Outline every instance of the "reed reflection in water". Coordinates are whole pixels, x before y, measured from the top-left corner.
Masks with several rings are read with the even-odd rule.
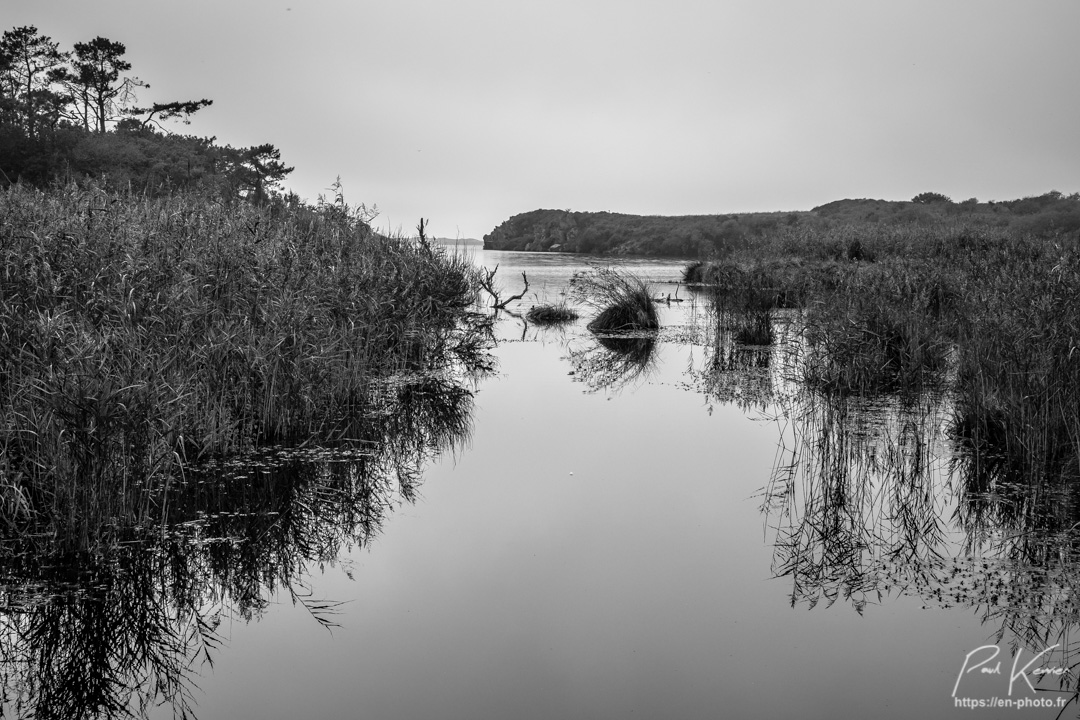
[[[576,380],[585,383],[592,392],[603,390],[614,392],[647,380],[656,367],[657,340],[655,332],[633,334],[606,334],[583,338],[580,343],[568,343],[568,359],[573,367]]]
[[[886,398],[869,400],[804,392],[789,401],[782,414],[788,425],[782,438],[772,478],[765,492],[764,509],[775,531],[775,574],[793,579],[791,603],[848,600],[859,610],[873,597],[879,599],[901,580],[929,582],[947,550],[949,501],[947,479],[933,450],[942,410],[940,403],[924,398],[910,405]]]
[[[350,440],[331,447],[265,448],[254,454],[201,465],[172,487],[166,499],[166,518],[160,527],[146,534],[129,529],[123,542],[78,554],[61,551],[65,544],[43,536],[9,539],[0,544],[0,573],[3,579],[0,649],[4,715],[35,718],[140,717],[159,704],[170,704],[176,717],[194,716],[196,678],[203,665],[211,665],[223,638],[219,631],[223,618],[258,619],[273,597],[282,593],[308,609],[314,626],[334,627],[336,602],[314,596],[306,581],[311,570],[335,564],[344,551],[370,543],[394,508],[413,499],[426,463],[439,454],[462,446],[469,436],[474,391],[452,374],[436,373],[398,379],[381,387]]]
[[[780,416],[787,424],[762,506],[774,545],[773,574],[791,580],[791,605],[846,602],[862,614],[868,605],[899,594],[918,596],[925,608],[971,608],[988,628],[990,642],[1007,641],[1014,654],[1026,650],[1029,658],[1047,648],[1056,648],[1040,658],[1040,667],[1068,668],[1067,673],[1031,679],[1036,688],[1075,693],[1079,646],[1074,637],[1080,625],[1080,539],[1075,532],[1080,525],[1075,488],[993,480],[974,470],[997,466],[976,455],[957,436],[949,402],[940,396],[858,398],[805,391],[786,401]]]
[[[763,491],[762,509],[773,549],[773,575],[791,581],[790,604],[810,607],[846,602],[862,615],[869,605],[900,595],[917,596],[925,608],[969,608],[988,626],[988,642],[1007,641],[1013,654],[1027,652],[1027,660],[1047,648],[1056,648],[1040,657],[1039,666],[1067,670],[1031,680],[1040,689],[1066,692],[1076,702],[1078,649],[1074,636],[1080,622],[1078,557],[1080,520],[1076,487],[1059,468],[1061,453],[1032,453],[1003,432],[1008,420],[973,428],[956,396],[957,374],[944,365],[922,392],[837,393],[805,382],[810,357],[802,313],[780,310],[773,317],[773,345],[757,346],[743,342],[744,305],[714,300],[707,320],[705,357],[688,371],[694,387],[713,403],[731,404],[774,420],[783,429],[772,475]],[[1048,467],[1033,467],[1033,458],[1044,457]]]

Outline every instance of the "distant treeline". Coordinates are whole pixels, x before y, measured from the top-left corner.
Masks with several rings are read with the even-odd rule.
[[[270,143],[238,148],[217,145],[214,139],[175,134],[166,128],[170,121],[188,122],[191,115],[213,104],[209,99],[175,101],[138,106],[136,93],[150,85],[128,73],[132,65],[124,59],[125,45],[102,37],[76,43],[70,51],[62,51],[57,43],[30,25],[5,31],[0,39],[0,189],[16,182],[40,187],[92,178],[113,188],[155,194],[181,189],[205,189],[225,199],[246,199],[261,205],[280,194],[280,182],[293,170],[281,161],[280,151]]]
[[[1038,196],[999,202],[980,202],[974,198],[957,203],[938,193],[920,193],[910,201],[842,200],[819,206],[810,211],[681,216],[643,216],[602,212],[575,212],[567,210],[537,210],[513,216],[484,237],[485,249],[683,257],[716,257],[750,247],[762,239],[784,232],[825,232],[844,225],[877,224],[930,227],[944,224],[1002,230],[1044,237],[1080,234],[1080,192],[1067,195],[1053,191]]]

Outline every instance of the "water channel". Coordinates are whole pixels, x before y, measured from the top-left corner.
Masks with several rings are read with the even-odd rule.
[[[679,283],[683,261],[603,260],[649,279],[656,295],[684,301],[661,304],[663,330],[640,354],[598,343],[581,320],[563,329],[538,327],[520,318],[532,303],[559,299],[574,273],[589,268],[589,257],[470,250],[475,262],[497,270],[506,294],[519,293],[524,270],[531,289],[499,317],[492,373],[459,378],[450,420],[410,450],[419,474],[380,466],[374,497],[343,522],[365,528],[359,536],[318,531],[320,495],[294,499],[311,512],[308,529],[274,551],[283,559],[273,574],[264,566],[246,583],[221,570],[228,581],[189,604],[212,638],[192,666],[189,708],[206,718],[615,718],[1056,717],[1065,699],[1054,669],[1074,662],[1058,649],[1035,659],[1076,621],[1077,607],[1054,580],[1055,564],[1017,566],[962,489],[947,436],[946,399],[902,405],[887,398],[838,406],[809,398],[785,368],[783,344],[771,349],[737,348],[721,337],[703,299]],[[1025,708],[969,708],[964,703],[1005,699]],[[172,717],[174,706],[146,707],[152,718]],[[242,555],[245,543],[233,534],[230,547]]]

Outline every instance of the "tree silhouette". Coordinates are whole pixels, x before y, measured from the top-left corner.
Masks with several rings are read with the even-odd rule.
[[[58,44],[40,33],[35,26],[22,26],[5,32],[0,39],[0,120],[19,126],[32,141],[43,127],[54,127],[59,119],[56,110],[62,105],[63,96],[54,89],[65,74],[65,54],[59,51]]]
[[[951,198],[940,193],[932,192],[923,192],[913,197],[912,202],[921,204],[944,203],[952,203]]]
[[[67,73],[66,80],[71,92],[74,119],[86,129],[102,133],[107,130],[107,124],[121,115],[123,107],[134,100],[136,87],[150,87],[137,78],[121,77],[121,73],[131,69],[131,64],[122,58],[127,49],[124,44],[98,36],[89,42],[75,43],[71,70]]]
[[[189,124],[191,115],[200,110],[213,104],[213,100],[205,99],[195,101],[177,101],[166,103],[155,103],[147,108],[134,107],[127,110],[128,114],[140,128],[148,128],[152,125],[164,130],[162,122],[167,120],[179,118],[185,124]],[[140,115],[146,115],[139,119]]]

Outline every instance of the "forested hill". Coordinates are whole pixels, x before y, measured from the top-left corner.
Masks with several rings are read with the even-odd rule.
[[[1080,192],[1067,196],[1053,190],[1040,196],[997,202],[980,202],[974,198],[958,203],[939,193],[923,193],[908,201],[853,199],[834,201],[807,211],[683,216],[643,216],[603,212],[575,212],[567,210],[537,210],[513,216],[484,236],[484,249],[684,257],[705,257],[725,253],[753,244],[754,240],[781,232],[820,231],[842,225],[860,224],[931,225],[945,222],[976,227],[991,227],[1048,236],[1080,233]]]
[[[722,215],[678,216],[643,216],[603,212],[578,212],[542,209],[513,216],[484,237],[484,249],[539,251],[557,251],[577,253],[680,256],[696,256],[710,248],[722,246],[737,239],[745,232],[740,220],[748,224],[750,216]],[[785,213],[755,214],[754,225],[773,227],[782,222],[792,222]]]

